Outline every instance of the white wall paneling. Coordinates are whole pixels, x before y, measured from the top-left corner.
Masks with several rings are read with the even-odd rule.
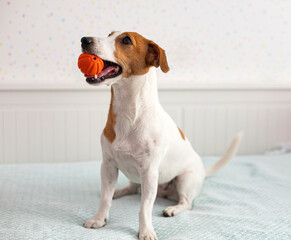
[[[109,88],[93,88],[76,89],[72,88],[54,89],[41,88],[37,90],[32,88],[20,89],[0,89],[0,163],[79,161],[85,161],[101,159],[101,151],[99,138],[106,121],[110,97]],[[159,90],[160,101],[165,108],[190,140],[196,150],[202,155],[221,155],[225,151],[233,136],[240,130],[245,130],[245,137],[239,152],[241,154],[260,154],[278,142],[291,141],[291,88],[265,89],[232,89],[219,87],[211,89],[203,88],[175,89],[165,88]]]

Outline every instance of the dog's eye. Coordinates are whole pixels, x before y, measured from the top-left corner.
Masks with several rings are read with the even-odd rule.
[[[128,45],[132,44],[132,43],[131,39],[127,36],[123,38],[122,41],[123,44]]]

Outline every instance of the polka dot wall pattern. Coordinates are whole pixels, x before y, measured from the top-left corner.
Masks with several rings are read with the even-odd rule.
[[[159,82],[202,82],[215,82],[262,83],[291,82],[291,27],[291,1],[279,0],[239,0],[229,1],[223,0],[165,1],[105,1],[99,1],[93,0],[85,1],[51,0],[53,1],[3,0],[0,4],[1,14],[0,25],[1,29],[0,42],[0,85],[10,84],[76,84],[83,83],[84,79],[77,67],[77,60],[80,53],[80,37],[85,36],[107,36],[112,30],[131,31],[136,31],[148,38],[153,40],[166,50],[171,70],[168,74],[164,74],[159,71]]]

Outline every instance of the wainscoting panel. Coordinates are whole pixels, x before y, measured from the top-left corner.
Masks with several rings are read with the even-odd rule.
[[[110,90],[93,88],[91,89],[35,89],[4,89],[0,90],[0,163],[47,162],[82,161],[100,160],[102,156],[100,141],[100,135],[105,125],[110,99]],[[238,154],[261,154],[275,144],[281,142],[291,141],[291,89],[270,90],[266,89],[232,89],[193,89],[160,89],[159,94],[161,103],[191,142],[198,153],[202,155],[222,155],[237,132],[244,130],[245,136]]]

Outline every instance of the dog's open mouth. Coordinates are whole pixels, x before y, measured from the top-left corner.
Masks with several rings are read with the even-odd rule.
[[[107,79],[114,78],[118,76],[122,73],[122,67],[119,65],[113,62],[105,60],[103,60],[104,62],[104,66],[102,70],[99,74],[94,76],[90,76],[85,74],[86,80],[89,84],[95,84],[100,83],[106,80]]]

